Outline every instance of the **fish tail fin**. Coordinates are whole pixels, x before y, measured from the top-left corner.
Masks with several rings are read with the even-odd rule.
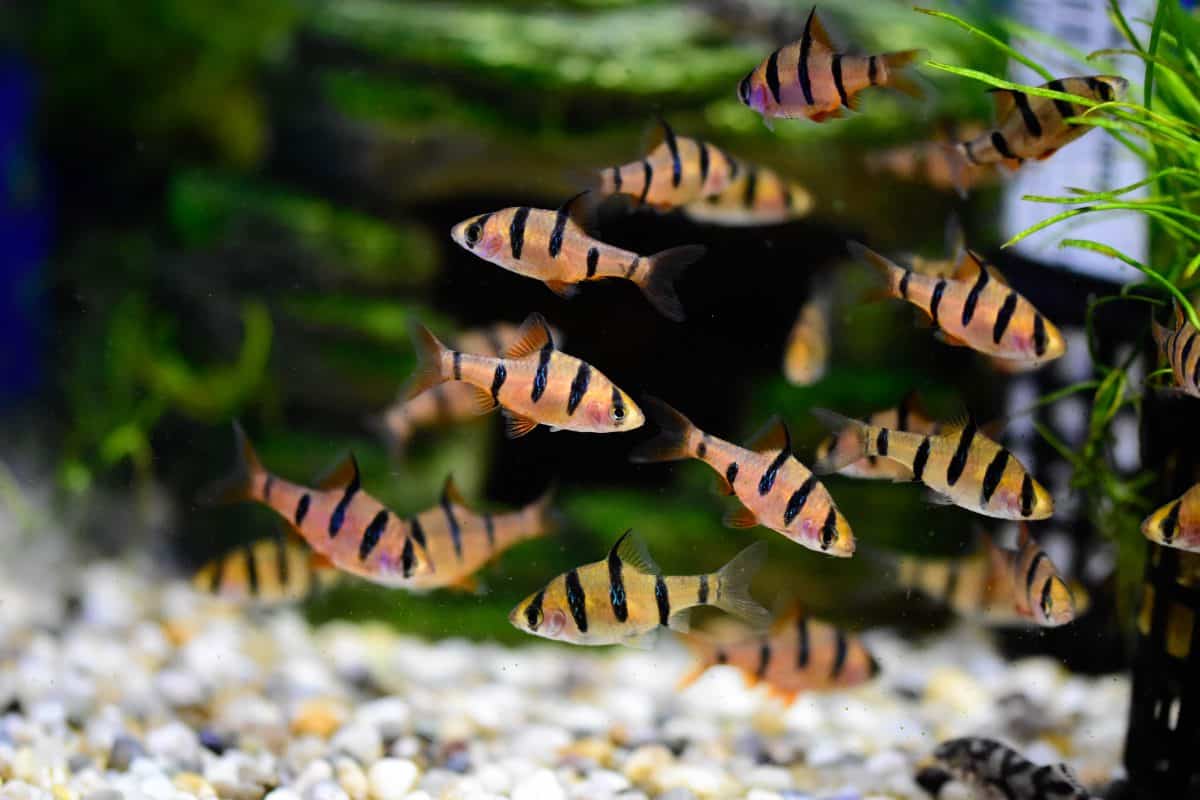
[[[752,598],[750,591],[750,582],[765,561],[767,548],[766,543],[760,541],[744,549],[715,574],[717,588],[713,605],[743,620],[757,630],[764,630],[769,626],[771,616],[769,611]]]
[[[818,474],[827,474],[835,472],[864,457],[872,455],[873,441],[869,433],[869,426],[862,422],[823,408],[812,408],[811,412],[836,435],[839,441],[845,439],[853,446],[845,447],[843,452],[838,452],[843,448],[831,447],[823,458],[814,463],[813,471]]]
[[[688,632],[677,632],[677,637],[683,642],[694,658],[694,663],[691,669],[683,675],[677,684],[676,689],[680,691],[691,685],[716,663],[716,648],[710,640],[703,636]]]
[[[685,314],[674,283],[686,268],[703,257],[706,251],[703,245],[686,245],[668,249],[647,257],[650,263],[645,275],[638,283],[649,302],[662,314],[673,321],[679,322],[684,320]]]
[[[630,460],[635,463],[648,463],[681,460],[691,456],[690,440],[692,431],[697,430],[695,425],[682,414],[664,402],[652,396],[647,396],[642,399],[642,408],[662,429],[661,433],[654,438],[637,446],[630,455]]]
[[[924,94],[922,87],[903,69],[916,61],[928,59],[928,51],[921,49],[912,49],[887,53],[881,56],[888,72],[887,85],[913,98],[921,99]]]
[[[536,537],[548,536],[560,529],[564,520],[563,514],[553,504],[558,487],[557,481],[550,484],[545,491],[528,506],[528,510],[532,516],[534,521],[533,529],[537,532]]]
[[[847,241],[847,248],[851,256],[873,267],[884,279],[886,288],[880,291],[880,295],[884,298],[899,296],[899,288],[900,280],[909,270],[857,241]]]
[[[239,421],[234,420],[233,427],[235,442],[236,462],[230,473],[225,477],[210,484],[198,493],[197,500],[201,505],[219,505],[239,502],[252,499],[255,481],[266,472]]]
[[[418,361],[416,370],[405,387],[402,396],[409,399],[434,386],[448,380],[443,367],[444,356],[449,350],[424,325],[414,322],[410,331]]]

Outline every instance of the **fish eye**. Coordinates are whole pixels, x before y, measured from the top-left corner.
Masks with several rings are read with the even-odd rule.
[[[739,85],[738,93],[742,103],[749,106],[749,102],[751,73],[744,78]]]
[[[472,224],[465,230],[465,240],[468,247],[473,247],[479,242],[481,234],[481,225],[477,222]]]
[[[610,411],[610,416],[614,422],[619,423],[626,419],[627,413],[623,405],[614,405]]]
[[[539,607],[531,606],[526,609],[526,620],[531,631],[536,631],[541,624],[544,618],[543,610]]]

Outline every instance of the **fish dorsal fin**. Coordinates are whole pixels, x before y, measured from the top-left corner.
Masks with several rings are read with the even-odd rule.
[[[957,437],[960,432],[969,426],[978,431],[979,428],[973,417],[969,412],[963,411],[950,420],[943,424],[940,431],[940,435],[947,438]]]
[[[649,153],[665,142],[676,140],[676,136],[674,131],[668,122],[661,116],[657,116],[655,123],[646,135],[645,148],[645,152]]]
[[[1014,90],[999,88],[993,88],[988,90],[993,99],[997,122],[1005,119],[1015,108]]]
[[[583,200],[592,193],[590,189],[585,189],[569,198],[562,203],[556,213],[564,213],[572,220],[581,227],[587,227],[587,223],[588,203]]]
[[[747,442],[747,448],[759,452],[772,452],[782,450],[791,453],[791,445],[790,434],[783,420],[777,415],[773,415]]]
[[[513,341],[502,355],[507,359],[519,359],[539,351],[548,344],[553,348],[553,338],[547,322],[541,314],[536,312],[529,315],[523,323]]]
[[[969,248],[964,248],[959,258],[952,277],[957,280],[964,281],[975,281],[980,270],[986,270],[990,278],[1005,286],[1009,285],[1006,277],[997,268],[975,251]]]
[[[443,487],[442,496],[442,500],[443,504],[465,506],[466,503],[462,496],[460,491],[456,485],[452,474],[448,474]]]
[[[915,415],[925,420],[931,419],[929,413],[925,407],[919,390],[914,388],[909,390],[902,398],[898,407],[900,419],[908,419]]]
[[[316,572],[320,572],[335,571],[337,568],[327,556],[311,550],[308,557],[308,562],[311,568]]]
[[[353,453],[348,453],[316,477],[315,484],[317,488],[325,490],[344,488],[351,483],[359,481],[359,469]]]
[[[661,575],[661,570],[651,556],[643,539],[630,528],[620,537],[610,550],[610,557],[614,553],[623,564],[639,572],[650,575]]]
[[[806,31],[813,41],[830,51],[834,51],[835,49],[828,34],[816,13],[816,6],[814,6],[810,12],[805,28]]]

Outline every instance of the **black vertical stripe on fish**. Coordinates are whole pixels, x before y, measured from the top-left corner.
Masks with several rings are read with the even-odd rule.
[[[809,72],[809,59],[813,40],[811,31],[811,27],[815,11],[815,6],[807,20],[803,33],[800,52],[797,65],[799,83],[801,87],[805,101],[810,106],[815,104]]]
[[[1176,536],[1182,500],[1177,500],[1172,506],[1163,519],[1161,527],[1162,535],[1163,544],[1170,545]]]
[[[771,644],[765,636],[760,642],[759,653],[759,658],[755,674],[757,679],[762,679],[766,674],[772,654]]]
[[[655,595],[659,616],[660,625],[667,626],[669,622],[671,609],[668,588],[663,576],[656,576],[655,589]]]
[[[900,297],[907,300],[908,294],[908,290],[909,284],[912,274],[911,270],[905,270],[903,275],[899,283],[898,290]]]
[[[405,579],[411,576],[415,565],[415,557],[413,545],[413,539],[406,536],[404,545],[402,549],[401,558],[402,575]]]
[[[831,679],[836,680],[840,675],[844,667],[847,656],[848,644],[845,634],[841,629],[837,629],[835,639],[835,654],[830,675]]]
[[[909,431],[909,421],[911,410],[910,406],[913,402],[913,397],[911,393],[903,398],[897,409],[897,422],[896,429],[900,431]]]
[[[973,419],[969,418],[960,432],[956,449],[949,462],[947,468],[946,479],[949,486],[954,486],[960,478],[966,466],[970,451],[977,429]]]
[[[588,629],[588,623],[586,605],[586,596],[576,569],[572,569],[565,575],[565,591],[570,611],[580,633],[586,633]]]
[[[298,527],[302,524],[308,512],[311,500],[309,493],[305,492],[299,499],[294,515],[294,524]]]
[[[1091,91],[1101,99],[1105,101],[1109,100],[1111,96],[1110,94],[1111,90],[1108,85],[1093,76],[1088,76],[1086,80],[1088,86]]]
[[[496,544],[495,529],[494,520],[490,512],[483,512],[482,517],[489,549],[494,551]]]
[[[462,372],[461,367],[462,353],[459,351],[453,351],[452,356],[452,367],[454,380],[458,381],[462,379]]]
[[[617,553],[616,548],[612,548],[607,558],[607,563],[609,575],[609,584],[610,604],[618,622],[624,623],[628,617],[628,609],[626,592],[623,579],[623,563]]]
[[[531,389],[531,399],[534,403],[538,402],[546,390],[548,378],[548,372],[553,351],[553,346],[551,342],[547,342],[541,349],[539,353],[539,359]]]
[[[785,527],[791,524],[806,504],[812,490],[817,485],[817,479],[815,475],[810,475],[798,489],[791,495],[786,506],[783,518]]]
[[[877,85],[878,69],[877,56],[871,55],[868,60],[868,80],[870,85]]]
[[[820,543],[822,550],[828,549],[836,537],[837,517],[836,509],[831,505],[829,511],[821,529],[821,534]]]
[[[548,251],[551,258],[556,258],[561,251],[565,229],[568,220],[570,215],[569,208],[565,206],[558,209],[556,213],[555,221],[549,241],[548,247]]]
[[[618,388],[614,385],[612,388],[612,413],[614,418],[618,420],[623,420],[625,416],[625,403]]]
[[[1060,117],[1064,120],[1075,116],[1075,112],[1072,104],[1065,100],[1056,98],[1052,101]],[[1048,83],[1046,87],[1050,90],[1069,94],[1061,80],[1055,80]]]
[[[1014,91],[1011,94],[1015,104],[1021,115],[1024,126],[1031,137],[1037,138],[1042,135],[1042,128],[1036,114],[1031,107],[1029,101],[1028,97],[1024,92]]]
[[[842,55],[839,53],[833,55],[831,63],[833,81],[838,94],[841,105],[848,107],[850,104],[843,81],[842,70]]]
[[[1027,472],[1023,477],[1020,495],[1020,511],[1021,515],[1027,517],[1031,515],[1033,510],[1034,494],[1033,480]]]
[[[365,529],[359,547],[359,561],[365,561],[378,543],[386,527],[388,519],[388,510],[380,510]]]
[[[424,550],[427,552],[427,542],[423,527],[420,522],[418,517],[415,515],[409,518],[411,538]]]
[[[1044,355],[1047,349],[1047,335],[1044,317],[1039,313],[1035,312],[1034,316],[1033,333],[1033,341],[1035,353],[1038,357]]]
[[[248,542],[244,547],[243,555],[245,562],[249,592],[251,596],[258,596],[260,589],[258,567],[255,555],[255,548]]]
[[[784,447],[775,457],[771,463],[764,472],[760,479],[758,486],[759,495],[766,496],[772,489],[776,479],[778,471],[790,456],[790,452]]]
[[[991,133],[991,142],[996,151],[1001,154],[1004,158],[1009,159],[1020,160],[1014,155],[1009,147],[1008,142],[1000,131],[996,130]]]
[[[1037,569],[1043,560],[1047,560],[1048,556],[1044,552],[1039,550],[1032,561],[1026,573],[1026,594],[1027,598],[1031,599],[1034,588],[1034,584],[1037,578]]]
[[[880,428],[876,441],[876,450],[878,455],[886,457],[888,454],[889,441],[888,440],[888,428]]]
[[[962,143],[963,153],[969,162],[976,165],[979,163],[973,151],[973,143],[969,140]]]
[[[264,501],[269,503],[274,480],[274,476],[268,472],[264,480],[262,492]],[[1186,356],[1184,360],[1186,361]]]
[[[580,361],[577,372],[572,381],[567,404],[567,413],[569,417],[576,411],[586,392],[590,381],[590,367],[586,362]]]
[[[727,653],[723,647],[717,649],[715,656],[715,663],[718,665],[723,665],[727,663],[728,659]]]
[[[915,480],[920,481],[922,480],[924,470],[928,461],[930,455],[931,445],[930,438],[926,435],[918,447],[914,457],[912,468]]]
[[[706,442],[702,441],[698,443],[696,455],[698,459],[703,459],[707,456],[707,447]]]
[[[1007,296],[997,314],[993,330],[993,340],[994,344],[999,344],[1010,323],[1016,309],[1018,300],[1018,296],[1015,291],[1011,291]]]
[[[622,187],[622,178],[621,171],[619,166],[612,166],[612,179],[614,187],[614,191],[619,192]]]
[[[779,50],[778,49],[769,56],[765,73],[766,82],[776,105],[781,102],[780,93],[780,81],[778,67]]]
[[[709,589],[709,582],[708,575],[700,575],[698,581],[698,592],[697,597],[699,605],[704,605],[708,603]]]
[[[665,122],[662,125],[664,132],[664,139],[671,157],[672,163],[672,185],[677,188],[680,186],[682,178],[682,164],[678,148],[678,143],[673,131]]]
[[[1192,377],[1192,385],[1200,389],[1200,359],[1198,359],[1194,367]]]
[[[595,246],[589,248],[586,259],[587,277],[591,278],[595,276],[598,268],[599,252]]]
[[[448,494],[444,492],[441,498],[440,504],[446,518],[454,550],[457,558],[461,561],[463,557],[461,525],[455,515]]]
[[[510,248],[511,254],[514,259],[520,259],[523,250],[525,230],[530,211],[530,207],[519,207],[515,213],[510,224]]]
[[[542,615],[542,607],[544,599],[545,591],[544,589],[536,594],[526,609],[525,614],[527,624],[531,631],[536,631],[540,624]]]
[[[739,469],[737,462],[731,462],[727,468],[725,473],[725,477],[731,488],[732,488],[737,477]]]
[[[625,275],[626,278],[632,278],[639,268],[640,266],[640,256],[635,256],[627,268]]]
[[[1048,616],[1050,615],[1052,604],[1052,595],[1053,579],[1047,579],[1044,583],[1041,590],[1039,604],[1042,611],[1043,615]]]
[[[737,178],[740,171],[740,167],[737,161],[732,158],[726,151],[718,147],[717,149],[725,160],[729,168],[729,178],[731,181]]]
[[[496,365],[490,390],[494,402],[499,403],[499,393],[507,378],[507,370],[505,365],[502,361]]]
[[[930,313],[932,324],[935,329],[940,328],[939,315],[939,308],[947,283],[946,279],[939,279],[933,290],[930,306]]]
[[[810,640],[807,616],[801,614],[797,620],[797,631],[798,641],[796,665],[798,669],[802,670],[807,668],[810,658]]]
[[[648,160],[643,160],[644,184],[639,199],[639,204],[645,204],[648,194],[650,190],[653,176],[653,168]]]
[[[1003,477],[1010,455],[1009,451],[1002,446],[987,467],[982,483],[981,496],[981,505],[987,505],[997,489]]]
[[[360,480],[357,462],[351,457],[353,473],[346,487],[343,494],[330,517],[328,531],[330,538],[336,537],[344,523],[346,511],[360,487]]]
[[[743,200],[743,205],[749,209],[753,209],[756,200],[758,176],[757,168],[752,166],[748,168],[747,173],[746,185]]]
[[[1186,370],[1187,363],[1189,355],[1193,346],[1197,331],[1193,329],[1189,333],[1188,338],[1179,357],[1179,363],[1182,369]],[[269,483],[270,477],[264,489],[264,495],[269,491]]]
[[[989,280],[988,270],[981,265],[978,276],[975,282],[969,292],[963,307],[961,318],[961,324],[965,327],[969,325],[973,318],[976,310],[979,298]]]
[[[699,159],[700,181],[702,190],[706,183],[710,168],[709,152],[707,143],[698,139],[697,144],[699,151]]]
[[[280,585],[285,588],[290,584],[290,565],[285,538],[281,535],[276,535],[274,539],[275,545],[276,567],[279,579]]]
[[[209,589],[210,593],[216,594],[220,591],[226,566],[226,562],[232,557],[229,553],[219,558],[215,559],[213,571],[209,583]]]

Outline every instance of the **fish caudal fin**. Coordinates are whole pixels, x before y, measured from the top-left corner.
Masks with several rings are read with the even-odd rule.
[[[888,53],[881,56],[888,71],[887,85],[907,95],[918,99],[922,98],[924,93],[919,84],[908,74],[902,70],[916,61],[928,59],[928,52],[922,49],[913,49]]]
[[[761,567],[765,561],[767,547],[765,542],[757,542],[742,551],[716,573],[717,590],[713,605],[743,620],[756,630],[765,630],[769,625],[771,616],[769,611],[754,600],[750,593],[750,582],[754,575]]]
[[[528,508],[534,519],[535,538],[554,534],[561,526],[563,521],[563,514],[552,505],[557,491],[557,482],[553,482]]]
[[[638,283],[649,302],[662,314],[673,321],[679,322],[684,320],[685,314],[674,283],[686,268],[704,256],[706,248],[700,245],[686,245],[662,251],[648,257],[649,265],[645,275]]]
[[[900,276],[909,271],[904,267],[885,257],[859,242],[851,240],[847,242],[847,249],[851,256],[875,268],[885,280],[887,289],[883,294],[888,297],[897,296],[899,291],[895,288],[900,284]]]
[[[204,488],[198,493],[197,500],[201,505],[216,505],[234,503],[252,499],[255,482],[265,471],[241,424],[235,420],[233,424],[235,444],[236,463],[230,474]]]
[[[630,460],[635,463],[648,463],[679,460],[691,457],[689,442],[691,433],[695,428],[694,424],[679,412],[664,402],[651,396],[647,396],[642,399],[642,408],[662,429],[661,433],[654,438],[637,446],[631,453]]]
[[[410,399],[432,387],[447,380],[442,366],[447,348],[424,325],[414,322],[411,329],[411,335],[417,358],[417,368],[402,392],[403,397]]]
[[[831,474],[870,454],[871,439],[867,424],[823,408],[814,408],[810,411],[836,435],[839,446],[844,438],[852,447],[831,446],[823,458],[818,458],[813,467],[813,471],[818,474]]]

